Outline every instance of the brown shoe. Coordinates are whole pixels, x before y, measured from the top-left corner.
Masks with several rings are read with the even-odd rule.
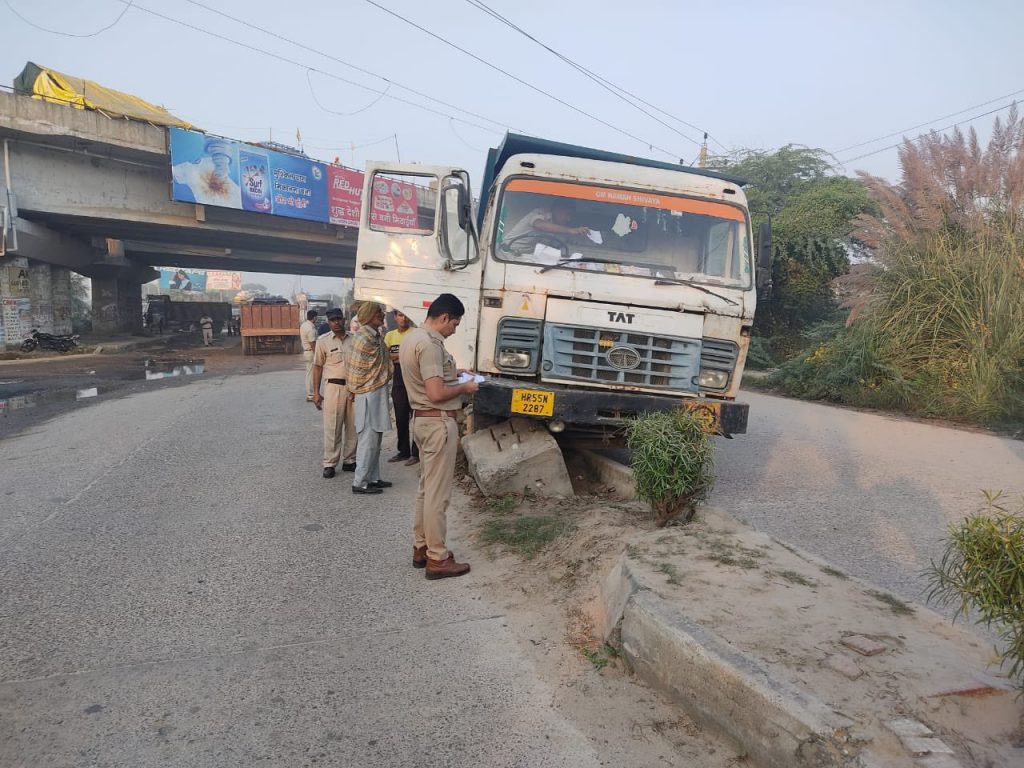
[[[414,466],[420,463],[420,458],[417,456],[413,456],[408,459],[404,464],[404,466]]]
[[[428,558],[427,553],[427,546],[425,545],[421,547],[413,547],[413,559],[412,563],[414,568],[426,568]],[[454,558],[454,553],[449,550],[449,558]]]
[[[470,565],[467,563],[459,563],[455,561],[454,554],[450,552],[448,558],[443,561],[434,560],[428,557],[426,565],[425,577],[429,580],[462,576],[470,571]]]

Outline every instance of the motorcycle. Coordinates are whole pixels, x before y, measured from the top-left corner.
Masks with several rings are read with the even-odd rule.
[[[23,341],[20,348],[22,352],[30,352],[38,348],[55,350],[63,353],[68,352],[78,347],[79,335],[57,335],[45,333],[33,328],[29,337]]]

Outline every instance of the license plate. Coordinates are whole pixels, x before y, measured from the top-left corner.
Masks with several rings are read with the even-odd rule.
[[[533,416],[553,416],[554,393],[552,392],[524,389],[512,389],[511,412]]]
[[[684,402],[682,407],[696,414],[701,422],[703,431],[711,433],[716,433],[720,431],[720,424],[721,404],[701,401],[697,402]]]

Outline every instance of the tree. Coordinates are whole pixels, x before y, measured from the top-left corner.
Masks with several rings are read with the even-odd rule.
[[[241,290],[253,295],[263,295],[268,293],[268,289],[265,285],[257,283],[246,283],[241,285]]]
[[[72,313],[71,320],[73,333],[89,333],[92,329],[90,280],[81,275],[71,272],[71,307]]]
[[[773,293],[759,305],[754,327],[759,335],[772,337],[777,352],[790,353],[801,343],[801,333],[808,326],[829,316],[836,307],[831,281],[848,271],[851,256],[864,252],[864,245],[855,235],[859,217],[877,211],[862,181],[836,175],[825,150],[787,145],[774,152],[743,150],[728,157],[714,159],[712,166],[743,178],[749,183],[746,191],[755,231],[763,221],[771,221],[773,233]]]

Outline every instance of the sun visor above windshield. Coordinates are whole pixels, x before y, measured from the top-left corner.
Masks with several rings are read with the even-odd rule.
[[[512,179],[505,187],[508,192],[525,192],[598,202],[647,207],[670,211],[703,215],[744,222],[745,218],[743,211],[735,206],[717,202],[615,188],[530,179]]]

